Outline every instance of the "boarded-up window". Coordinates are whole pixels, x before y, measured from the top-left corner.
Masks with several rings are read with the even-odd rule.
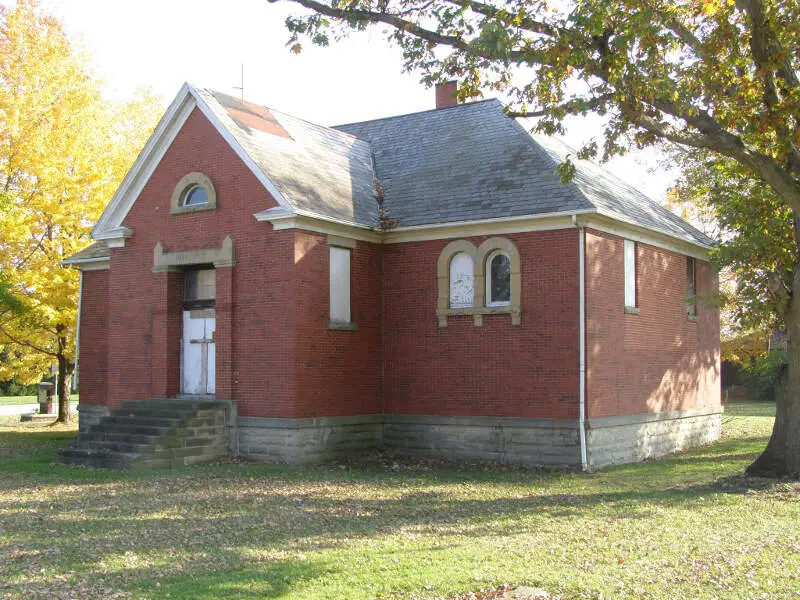
[[[696,268],[695,259],[691,257],[687,257],[687,313],[690,318],[694,318],[697,314],[696,295]]]
[[[625,295],[624,304],[628,307],[637,307],[636,254],[636,242],[629,240],[624,240],[624,275]]]
[[[192,310],[213,307],[216,299],[215,273],[215,269],[204,269],[200,270],[190,270],[185,272],[184,301],[184,310]]]
[[[461,252],[453,256],[450,265],[450,291],[449,304],[451,308],[465,308],[473,306],[474,298],[474,279],[473,260],[467,253]]]
[[[337,323],[351,323],[351,317],[351,250],[332,246],[330,250],[330,321]]]

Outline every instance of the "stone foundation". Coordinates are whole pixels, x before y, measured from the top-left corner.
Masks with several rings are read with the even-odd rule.
[[[323,462],[343,458],[360,456],[381,449],[382,415],[365,415],[361,416],[310,418],[299,419],[243,417],[238,417],[238,454],[256,460],[273,463],[302,464]]]
[[[277,463],[302,464],[359,456],[378,450],[384,450],[398,455],[455,460],[484,461],[533,466],[561,466],[578,467],[580,463],[577,422],[571,420],[480,417],[452,417],[417,415],[369,415],[364,416],[296,419],[238,417],[238,454],[259,461]]]
[[[490,417],[458,417],[390,414],[384,416],[383,441],[385,450],[400,455],[454,460],[483,461],[530,466],[580,467],[580,458],[578,425],[576,420]]]
[[[84,433],[88,431],[88,429],[97,424],[101,420],[109,414],[109,410],[107,406],[103,405],[95,405],[82,403],[77,406],[79,421],[79,432]]]
[[[589,467],[593,469],[611,465],[636,462],[665,455],[674,452],[714,441],[721,436],[722,407],[713,409],[670,411],[593,419],[587,421],[587,443]]]
[[[229,453],[268,463],[307,464],[360,456],[381,450],[397,455],[436,459],[493,462],[525,466],[580,468],[579,432],[577,420],[492,417],[459,417],[395,414],[296,419],[276,418],[236,417],[236,404],[228,401],[224,406]],[[587,456],[591,470],[611,465],[636,462],[714,441],[720,437],[722,408],[714,409],[660,412],[587,420]],[[82,434],[110,413],[105,406],[80,404],[79,409],[79,426]]]

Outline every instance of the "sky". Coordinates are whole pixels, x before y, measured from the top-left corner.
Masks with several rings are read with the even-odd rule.
[[[89,54],[96,72],[105,82],[108,96],[118,101],[130,98],[139,87],[150,87],[163,98],[165,108],[185,81],[238,96],[243,66],[245,99],[325,126],[434,109],[434,91],[419,83],[419,73],[403,74],[400,49],[388,45],[381,26],[353,35],[326,48],[306,46],[300,55],[291,54],[286,45],[289,35],[284,25],[285,18],[302,10],[298,5],[284,1],[272,3],[267,0],[139,0],[131,4],[104,0],[40,0],[43,8],[63,21],[70,35],[79,40]],[[615,159],[604,166],[658,201],[662,200],[675,175],[658,168],[660,153],[650,150]],[[598,119],[573,119],[564,141],[576,147],[594,137],[602,137]]]

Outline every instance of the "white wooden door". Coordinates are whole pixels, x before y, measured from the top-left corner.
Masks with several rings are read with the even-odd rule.
[[[215,345],[214,341],[215,323],[214,310],[187,310],[183,312],[183,349],[182,372],[182,392],[186,394],[213,394],[215,390]]]

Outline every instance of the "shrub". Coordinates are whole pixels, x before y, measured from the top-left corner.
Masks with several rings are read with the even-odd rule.
[[[37,395],[38,391],[38,384],[26,385],[19,384],[15,379],[10,379],[12,380],[0,381],[0,396],[26,396]]]
[[[759,400],[774,400],[776,386],[782,370],[788,361],[788,356],[786,351],[782,349],[777,349],[757,357],[747,364],[743,364],[740,373],[740,379],[752,398]]]

